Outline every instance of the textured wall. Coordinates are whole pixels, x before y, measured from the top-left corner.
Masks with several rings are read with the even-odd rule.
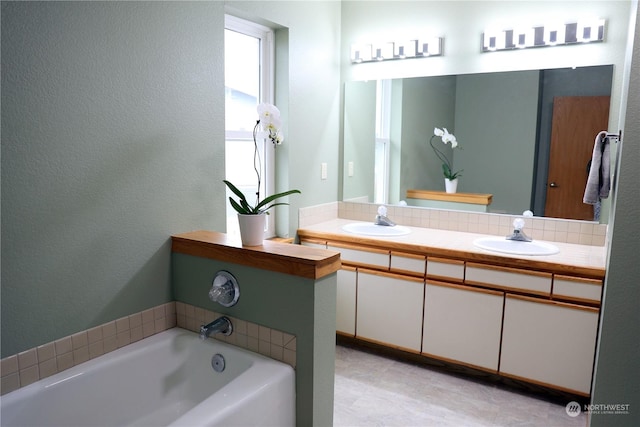
[[[640,209],[640,192],[638,188],[640,181],[640,126],[640,52],[640,17],[636,12],[636,28],[625,126],[624,130],[620,169],[613,218],[613,229],[603,305],[603,314],[601,318],[601,334],[597,358],[592,403],[597,404],[614,404],[629,405],[629,415],[619,415],[594,414],[591,419],[591,426],[640,426],[640,341],[637,336],[640,325],[640,295],[638,257],[640,250],[640,225],[638,221],[638,213]]]
[[[224,117],[223,34],[225,10],[277,27],[277,103],[284,115],[286,143],[278,149],[277,184],[280,189],[299,188],[304,194],[291,198],[291,207],[283,209],[278,226],[279,233],[292,235],[297,227],[296,208],[336,200],[338,188],[339,80],[340,2],[2,2],[2,355],[7,355],[170,300],[169,235],[195,229],[224,230]],[[328,180],[320,180],[320,162],[328,162]]]
[[[214,206],[224,206],[224,191],[220,183],[224,174],[223,67],[223,5],[218,2],[2,2],[2,355],[8,355],[171,300],[169,234],[198,228],[224,230],[224,212]]]

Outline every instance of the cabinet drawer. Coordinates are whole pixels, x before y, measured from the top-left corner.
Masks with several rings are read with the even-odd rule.
[[[594,302],[600,302],[602,290],[602,281],[593,279],[579,278],[560,275],[554,275],[553,288],[552,296],[571,298],[579,301]]]
[[[453,260],[429,257],[427,258],[427,278],[431,279],[448,281],[461,282],[464,280],[465,269],[465,265],[464,261]]]
[[[327,249],[340,252],[342,261],[356,264],[364,266],[370,266],[387,270],[389,269],[389,260],[390,258],[389,251],[370,249],[365,250],[360,248],[351,247],[346,245],[337,244],[328,242]]]
[[[504,267],[487,266],[479,264],[467,263],[465,277],[465,283],[479,285],[492,286],[508,290],[519,290],[542,295],[550,295],[551,291],[552,275],[551,273],[528,271]]]
[[[391,252],[391,256],[390,267],[392,271],[405,272],[422,276],[425,274],[426,262],[426,257],[422,255],[418,255],[395,252]]]
[[[300,245],[317,248],[323,249],[327,249],[327,245],[325,241],[312,239],[304,239],[300,241]]]

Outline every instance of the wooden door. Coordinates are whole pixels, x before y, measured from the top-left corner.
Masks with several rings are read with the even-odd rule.
[[[545,216],[550,217],[586,220],[594,220],[593,206],[582,202],[588,174],[587,165],[591,159],[596,135],[603,130],[607,130],[608,123],[610,96],[584,96],[580,97],[554,97],[549,165],[547,184],[545,211]]]

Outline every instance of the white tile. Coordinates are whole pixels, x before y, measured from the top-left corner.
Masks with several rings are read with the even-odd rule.
[[[71,337],[66,337],[55,341],[55,345],[56,355],[60,355],[71,352],[73,348],[72,346],[72,342]]]
[[[20,380],[18,371],[6,376],[2,376],[1,381],[1,394],[5,394],[20,388]]]
[[[116,333],[119,334],[129,330],[130,328],[130,320],[128,316],[116,320]]]
[[[45,378],[57,373],[57,364],[55,358],[51,358],[42,362],[39,364],[40,378]]]
[[[111,336],[115,336],[117,331],[116,326],[114,321],[102,325],[102,330],[103,338],[109,337]]]
[[[36,365],[38,361],[37,356],[37,349],[34,348],[29,350],[22,352],[18,354],[18,363],[20,370],[22,370],[31,366]]]
[[[18,359],[17,355],[13,355],[2,359],[0,366],[0,373],[3,377],[13,373],[17,373],[19,369],[18,364]]]
[[[87,331],[88,343],[91,344],[99,341],[103,339],[102,327],[98,326]]]
[[[51,342],[40,346],[37,348],[38,356],[38,361],[41,362],[51,359],[55,357],[55,343]]]
[[[37,381],[40,379],[39,373],[39,369],[38,365],[34,365],[24,369],[20,369],[20,387],[24,387]]]
[[[72,345],[74,350],[88,345],[88,338],[87,333],[88,332],[84,331],[71,335],[72,341]]]

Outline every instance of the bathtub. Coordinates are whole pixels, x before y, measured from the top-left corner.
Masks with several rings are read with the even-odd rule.
[[[248,351],[213,340],[201,341],[196,333],[178,328],[173,328],[102,356],[7,394],[0,398],[1,426],[66,426],[249,426],[256,425],[295,426],[295,386],[294,371],[290,366]],[[218,353],[224,357],[224,370],[220,373],[213,369],[212,357]],[[223,364],[217,356],[215,366],[219,367]]]

